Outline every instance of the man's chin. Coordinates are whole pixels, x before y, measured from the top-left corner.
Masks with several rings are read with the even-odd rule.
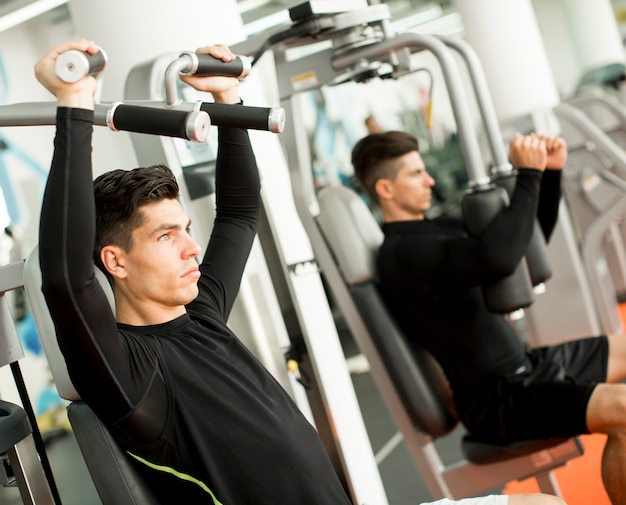
[[[190,288],[185,297],[186,300],[182,304],[186,305],[194,301],[197,297],[199,293],[199,288],[195,285],[194,284],[193,289]]]

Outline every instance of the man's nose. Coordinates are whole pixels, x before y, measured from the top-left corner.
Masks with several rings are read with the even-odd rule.
[[[199,255],[201,251],[200,245],[198,243],[191,235],[188,235],[188,243],[185,250],[186,252],[186,256],[190,256],[194,257]]]

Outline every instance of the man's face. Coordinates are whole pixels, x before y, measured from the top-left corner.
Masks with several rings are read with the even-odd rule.
[[[434,179],[427,173],[425,165],[421,157],[418,152],[414,151],[401,156],[397,161],[400,167],[396,177],[390,184],[391,202],[401,214],[406,216],[406,219],[423,219],[425,212],[431,207],[432,188],[435,183]]]
[[[200,253],[200,247],[189,233],[190,220],[177,200],[167,199],[158,202],[145,205],[140,209],[145,217],[143,224],[132,232],[133,246],[126,254],[127,286],[133,296],[141,303],[155,303],[170,307],[184,305],[192,301],[198,294],[197,282],[200,275],[195,257]]]

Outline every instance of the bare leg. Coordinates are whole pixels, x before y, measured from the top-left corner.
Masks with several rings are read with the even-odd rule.
[[[519,494],[515,495],[509,495],[509,505],[566,505],[566,502],[560,498],[552,495],[542,494]]]
[[[595,433],[603,433],[608,435],[602,458],[602,478],[606,491],[613,505],[626,504],[626,384],[598,384],[591,396],[587,409],[587,425],[590,432]]]
[[[608,336],[609,346],[609,354],[608,365],[607,382],[612,383],[620,382],[626,380],[626,335],[622,334],[614,334]]]

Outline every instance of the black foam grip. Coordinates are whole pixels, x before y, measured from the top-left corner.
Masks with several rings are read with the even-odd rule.
[[[187,128],[188,111],[162,109],[147,107],[120,104],[115,109],[113,115],[113,124],[115,129],[132,132],[166,136],[188,139]]]
[[[94,75],[103,69],[107,61],[105,53],[103,51],[99,51],[94,54],[85,53],[89,66],[89,74]]]
[[[207,112],[211,120],[211,124],[218,126],[222,126],[269,131],[269,119],[272,109],[265,107],[255,107],[231,104],[224,104],[209,102],[205,102],[201,104],[200,109]]]
[[[226,62],[211,55],[205,54],[197,54],[198,63],[198,67],[194,73],[194,75],[201,76],[218,76],[241,77],[245,70],[245,66],[240,56],[230,62]]]
[[[464,225],[470,235],[479,236],[482,232],[491,221],[509,202],[508,194],[503,188],[491,185],[485,188],[474,189],[466,193],[463,197],[461,201]]]

